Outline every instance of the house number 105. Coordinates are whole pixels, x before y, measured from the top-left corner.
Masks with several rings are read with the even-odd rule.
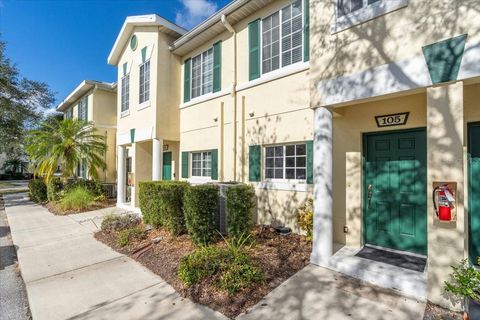
[[[378,127],[384,127],[402,125],[406,125],[409,114],[407,111],[406,113],[392,114],[387,115],[375,116],[375,119]]]

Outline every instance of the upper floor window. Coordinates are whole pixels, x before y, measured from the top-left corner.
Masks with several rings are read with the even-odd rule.
[[[78,106],[78,118],[79,120],[88,121],[88,97],[86,96],[79,101]]]
[[[71,119],[73,116],[73,110],[74,109],[70,108],[66,110],[65,114],[65,118],[67,119]]]
[[[129,74],[126,74],[121,80],[121,112],[123,112],[129,110]]]
[[[141,103],[145,102],[149,100],[150,82],[150,60],[149,60],[140,65],[140,75],[139,80],[140,78],[139,89],[139,103]]]
[[[193,98],[209,93],[213,92],[213,48],[211,48],[206,51],[192,58],[191,67],[191,97]]]
[[[262,20],[262,27],[261,32],[262,42],[261,46],[262,50],[262,74],[267,73],[274,70],[299,62],[303,61],[303,13],[302,0],[298,0]]]
[[[337,16],[340,17],[351,13],[361,9],[368,6],[369,5],[379,1],[381,0],[338,0],[337,7],[338,12]]]

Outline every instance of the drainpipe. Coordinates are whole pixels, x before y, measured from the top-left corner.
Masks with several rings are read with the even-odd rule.
[[[233,124],[234,132],[233,137],[234,135],[234,153],[233,165],[234,171],[233,180],[237,182],[237,92],[236,88],[237,82],[237,34],[235,30],[230,23],[229,23],[225,14],[221,15],[221,21],[227,30],[232,34],[234,43],[233,44],[233,79],[231,91],[231,95],[233,98],[234,108],[233,106],[234,112],[234,120]]]

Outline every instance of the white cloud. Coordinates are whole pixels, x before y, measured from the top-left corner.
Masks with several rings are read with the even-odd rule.
[[[218,8],[218,4],[214,1],[210,0],[179,0],[182,4],[184,8],[176,14],[175,23],[185,28],[190,29],[198,24],[211,15],[216,12]]]

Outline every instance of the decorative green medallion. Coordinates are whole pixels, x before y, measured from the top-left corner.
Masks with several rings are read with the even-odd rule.
[[[133,51],[137,48],[137,44],[138,44],[136,35],[133,35],[130,40],[130,46]]]

